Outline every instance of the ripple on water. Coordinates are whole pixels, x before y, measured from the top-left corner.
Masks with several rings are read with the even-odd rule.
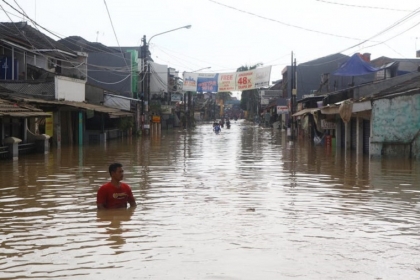
[[[420,254],[418,250],[420,205],[419,163],[393,160],[372,161],[368,159],[337,153],[299,141],[290,145],[282,131],[259,128],[239,120],[219,135],[213,133],[210,125],[201,125],[190,131],[183,130],[163,131],[161,138],[125,139],[107,142],[106,146],[94,145],[53,150],[48,156],[35,155],[24,157],[17,162],[1,162],[0,179],[11,182],[0,189],[0,279],[104,279],[121,276],[136,279],[415,279],[418,275]],[[107,166],[112,160],[124,164],[126,182],[130,184],[139,206],[135,211],[123,210],[97,212],[95,205],[96,191],[108,178]]]

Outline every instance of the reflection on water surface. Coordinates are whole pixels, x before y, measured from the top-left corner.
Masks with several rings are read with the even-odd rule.
[[[280,131],[256,127],[243,121],[238,121],[218,135],[213,134],[211,125],[201,125],[192,131],[178,130],[163,132],[162,138],[142,139],[125,139],[92,146],[64,148],[46,155],[30,155],[13,162],[0,161],[0,223],[0,279],[114,279],[123,276],[132,279],[418,279],[420,275],[420,254],[418,248],[420,233],[420,166],[418,162],[386,159],[371,161],[365,158],[306,145],[305,141],[289,143]],[[98,187],[108,180],[107,165],[117,160],[125,166],[125,182],[130,184],[139,206],[134,210],[96,211],[95,198]]]

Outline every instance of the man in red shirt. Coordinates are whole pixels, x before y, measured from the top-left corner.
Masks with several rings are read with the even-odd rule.
[[[136,207],[137,205],[131,190],[130,186],[124,183],[120,182],[123,178],[123,173],[124,171],[120,163],[114,163],[109,166],[109,172],[111,177],[111,181],[105,184],[100,187],[97,193],[97,208],[100,209],[125,208],[127,208],[127,203],[129,203],[131,207]]]

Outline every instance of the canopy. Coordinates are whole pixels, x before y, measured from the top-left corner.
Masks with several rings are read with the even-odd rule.
[[[332,73],[332,75],[341,76],[357,76],[364,75],[376,72],[380,70],[379,68],[375,68],[369,63],[365,61],[361,58],[360,54],[356,53],[340,66],[336,71]]]

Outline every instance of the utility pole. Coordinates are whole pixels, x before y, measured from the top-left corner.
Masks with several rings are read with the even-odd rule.
[[[294,115],[296,107],[297,87],[297,73],[296,58],[294,58],[293,75],[294,76],[293,83],[292,98],[293,100],[293,104],[292,111]],[[293,118],[293,141],[297,135],[297,133],[296,128],[297,130],[295,118]]]
[[[149,45],[146,40],[146,36],[144,35],[142,40],[143,42],[143,50],[145,74],[143,82],[145,86],[145,88],[143,100],[143,106],[144,122],[144,126],[143,126],[145,134],[147,135],[149,134],[150,126],[150,120],[149,116],[150,112],[150,65],[148,61],[149,51]]]
[[[143,46],[141,47],[140,52],[140,56],[142,60],[143,66],[142,64],[141,92],[140,96],[141,102],[141,128],[143,133],[145,133],[145,126],[146,122],[145,113],[145,103],[147,90],[147,86],[146,82],[147,82],[146,78],[147,72],[146,74],[146,69],[148,53],[148,48],[145,34],[142,39]]]
[[[290,119],[289,123],[290,123],[291,134],[290,139],[293,140],[294,140],[294,120],[293,116],[294,112],[294,97],[293,99],[294,93],[294,68],[293,51],[291,54],[291,58],[290,77],[290,86],[291,90],[290,95],[290,102],[291,106],[290,111]]]
[[[192,113],[192,92],[188,91],[188,100],[187,98],[188,102],[188,112],[187,116],[188,116],[187,122],[188,128],[191,128],[192,126],[191,111]]]

